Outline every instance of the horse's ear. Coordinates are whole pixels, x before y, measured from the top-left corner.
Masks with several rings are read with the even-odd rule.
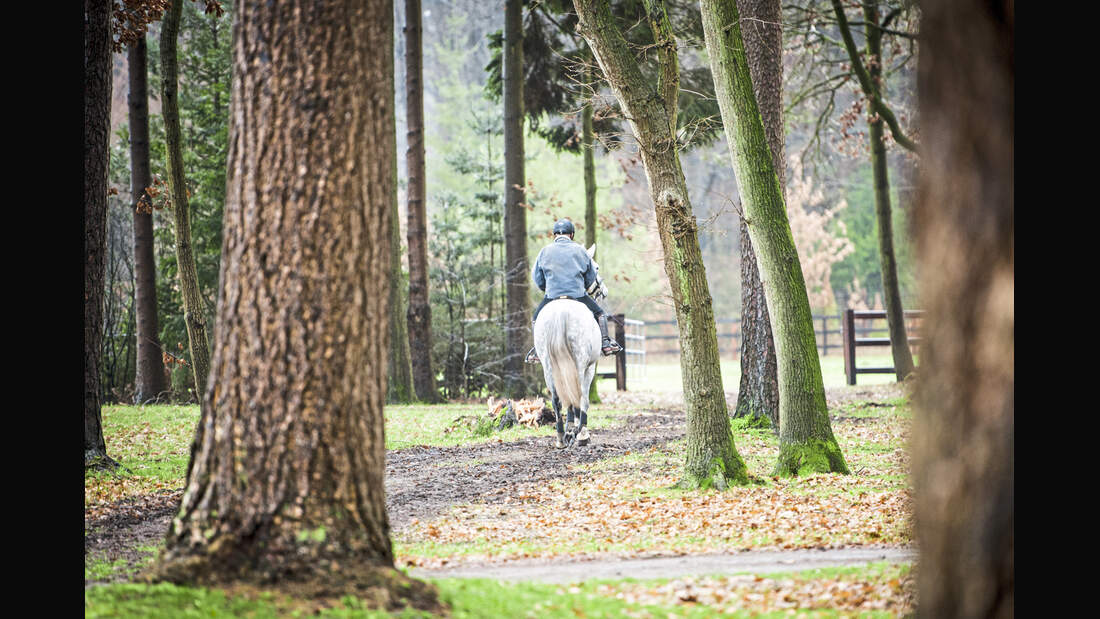
[[[595,252],[596,248],[596,244],[594,243],[593,245],[586,249],[586,251],[590,257],[594,257]]]

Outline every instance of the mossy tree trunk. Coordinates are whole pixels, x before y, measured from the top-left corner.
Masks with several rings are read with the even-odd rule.
[[[439,395],[431,362],[432,337],[430,295],[427,252],[426,175],[424,133],[422,45],[422,13],[420,0],[406,0],[406,57],[406,91],[408,195],[407,230],[409,266],[409,297],[407,315],[410,352],[415,352],[411,359],[414,386],[417,398],[423,402],[436,403],[442,400]]]
[[[505,182],[505,210],[504,214],[506,295],[507,293],[504,372],[505,391],[509,397],[523,397],[527,388],[524,376],[524,358],[532,343],[529,289],[530,272],[527,256],[527,222],[524,133],[522,0],[506,0],[505,7],[503,91]]]
[[[743,215],[739,221],[742,298],[741,327],[742,336],[740,357],[741,375],[734,417],[747,417],[768,425],[778,434],[780,425],[777,362],[766,297],[747,225]],[[782,49],[781,10],[779,0],[738,0],[738,8],[745,18],[744,43],[755,95],[760,109],[772,158],[785,200],[785,139],[782,111]]]
[[[102,427],[100,365],[102,354],[103,320],[103,293],[105,268],[111,85],[111,3],[104,0],[84,0],[84,246],[84,453],[85,467],[113,468],[118,464],[107,455]]]
[[[168,180],[173,215],[175,244],[179,282],[189,343],[192,369],[196,387],[195,397],[201,402],[205,392],[210,368],[210,351],[203,304],[199,289],[191,236],[189,196],[183,169],[181,128],[178,101],[178,71],[177,44],[183,0],[173,0],[162,19],[160,45],[160,57],[162,70],[161,91],[161,107],[165,127]]]
[[[687,411],[686,451],[683,486],[714,486],[719,488],[748,482],[747,470],[736,449],[724,396],[712,303],[686,185],[678,154],[676,135],[677,97],[679,89],[676,44],[662,3],[647,3],[658,51],[661,75],[656,86],[645,79],[612,14],[607,0],[575,0],[581,31],[630,122],[634,135],[638,140],[654,206],[663,253],[678,322],[681,348],[681,371]]]
[[[911,447],[914,494],[914,529],[920,552],[917,617],[1014,617],[1014,3],[969,0],[932,0],[921,3],[921,46],[917,85],[922,117],[921,172],[914,215],[922,296],[926,311],[922,329],[922,365],[917,383]]]
[[[700,0],[704,33],[718,100],[742,200],[742,206],[762,275],[776,349],[780,399],[780,452],[775,473],[781,475],[799,475],[817,472],[849,472],[831,429],[811,313],[804,278],[788,220],[780,182],[773,163],[763,123],[756,103],[742,39],[737,8],[733,0]]]
[[[875,206],[884,301],[896,377],[899,382],[914,372],[914,364],[906,333],[893,240],[892,211],[887,157],[884,140],[886,121],[882,112],[885,108],[882,93],[882,28],[877,2],[869,1],[863,3],[867,64],[863,64],[851,35],[850,26],[839,0],[833,0],[833,7],[846,49],[864,95],[870,101],[869,134],[874,186]]]
[[[134,261],[135,265],[134,300],[136,318],[137,355],[135,365],[135,400],[140,403],[153,399],[167,389],[167,379],[160,345],[156,299],[156,265],[154,250],[152,203],[147,191],[151,184],[147,76],[147,48],[145,36],[141,37],[128,48],[129,90],[128,100],[129,112]]]
[[[383,413],[388,330],[394,130],[388,41],[393,24],[391,2],[239,2],[234,23],[234,64],[223,249],[211,383],[205,394],[202,440],[190,468],[180,510],[172,521],[156,573],[162,581],[207,583],[242,580],[256,583],[321,582],[327,587],[367,580],[406,580],[394,570],[383,484],[385,451]]]

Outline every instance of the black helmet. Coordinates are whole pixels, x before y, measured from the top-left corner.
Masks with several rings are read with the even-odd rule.
[[[556,222],[553,227],[553,234],[558,235],[571,235],[575,234],[575,229],[573,223],[567,219],[561,219]]]

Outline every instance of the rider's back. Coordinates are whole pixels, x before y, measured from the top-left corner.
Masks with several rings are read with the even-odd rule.
[[[555,242],[543,248],[537,256],[533,273],[535,282],[547,297],[554,298],[565,296],[574,298],[583,296],[586,290],[596,279],[595,268],[591,258],[585,250],[583,246],[565,237],[558,237]]]

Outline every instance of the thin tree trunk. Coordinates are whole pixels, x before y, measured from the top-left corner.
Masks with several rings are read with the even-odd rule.
[[[329,595],[361,591],[363,586],[384,587],[395,600],[426,589],[394,570],[383,484],[385,452],[383,410],[388,332],[391,214],[394,194],[393,113],[386,90],[392,79],[384,50],[393,24],[391,2],[258,2],[239,2],[234,25],[234,63],[223,247],[211,381],[204,398],[203,439],[190,469],[180,511],[172,521],[156,573],[160,580],[204,584],[239,581],[286,586],[289,581],[319,588]]]
[[[777,361],[766,298],[748,228],[743,215],[739,222],[742,294],[741,331],[741,377],[734,417],[748,417],[762,422],[766,420],[777,435],[780,427]],[[785,140],[782,111],[782,39],[780,3],[776,0],[738,0],[738,8],[745,18],[744,43],[755,94],[762,117],[773,162],[785,203]]]
[[[147,40],[143,36],[130,46],[128,52],[129,74],[129,113],[131,168],[131,194],[133,198],[133,240],[135,267],[134,304],[136,308],[136,331],[137,349],[135,387],[135,399],[138,404],[155,398],[167,389],[167,379],[160,345],[156,298],[156,269],[151,198],[146,191],[152,184],[150,168],[147,76]]]
[[[523,57],[522,0],[505,0],[505,21],[503,99],[504,108],[505,210],[504,217],[506,286],[507,300],[504,373],[506,393],[511,397],[522,397],[526,389],[523,368],[523,359],[531,344],[529,284],[530,273],[527,257],[527,229],[525,199],[524,109],[523,100]]]
[[[191,237],[189,200],[183,168],[181,130],[178,103],[178,76],[177,41],[183,0],[172,0],[172,4],[165,13],[161,25],[160,54],[162,73],[162,89],[161,105],[165,128],[168,171],[168,181],[175,227],[175,242],[179,282],[189,343],[192,369],[196,387],[195,395],[201,403],[205,392],[210,366],[210,348],[207,335],[203,303],[199,288]]]
[[[1014,3],[965,0],[932,0],[921,3],[921,53],[917,79],[922,122],[921,172],[914,218],[925,312],[922,329],[922,362],[917,384],[912,443],[915,535],[920,549],[917,617],[1014,617]]]
[[[747,470],[735,446],[724,397],[713,309],[686,184],[678,156],[675,131],[679,87],[675,40],[662,5],[649,6],[651,24],[657,37],[661,76],[656,90],[645,80],[605,0],[575,0],[580,32],[587,42],[624,111],[638,140],[654,206],[664,257],[665,272],[669,280],[678,322],[681,346],[681,371],[687,410],[687,421],[684,477],[680,485],[724,488],[728,485],[748,483]]]
[[[102,428],[100,367],[102,356],[104,285],[106,242],[111,84],[111,3],[104,0],[85,0],[84,7],[84,252],[84,467],[112,468],[118,464],[107,455]]]
[[[591,247],[597,243],[597,218],[596,195],[597,191],[595,171],[594,154],[593,102],[591,98],[585,102],[582,112],[582,145],[585,191],[585,247]],[[590,385],[589,396],[590,403],[599,404],[601,400],[598,391],[599,378],[595,377]],[[585,83],[592,83],[591,66],[586,64],[585,73]]]
[[[409,283],[408,332],[410,350],[415,352],[411,357],[414,387],[418,398],[426,402],[440,402],[431,361],[432,337],[426,236],[426,185],[424,131],[422,47],[422,14],[420,0],[406,0],[406,93],[408,193],[407,233],[409,257]]]
[[[744,50],[737,8],[733,0],[700,0],[704,33],[718,100],[751,239],[760,265],[776,348],[780,399],[780,452],[776,470],[778,475],[798,475],[816,472],[849,472],[831,429],[811,313],[803,275],[788,220],[780,182],[771,158],[765,130],[756,103]]]
[[[597,192],[594,155],[593,102],[590,98],[585,104],[582,113],[582,143],[585,197],[585,246],[590,247],[597,243],[597,217],[596,196]],[[591,70],[586,68],[586,81],[591,83]]]
[[[885,306],[896,377],[901,382],[913,372],[914,364],[905,327],[904,310],[901,300],[893,240],[892,210],[884,134],[883,120],[876,115],[869,123],[869,131],[874,182],[875,205],[884,301]],[[881,99],[882,61],[882,31],[878,28],[865,26],[870,80],[876,91],[867,95]],[[877,6],[872,2],[864,2],[864,20],[869,24],[877,24],[880,20]]]
[[[390,342],[387,369],[387,402],[398,403],[412,402],[415,398],[410,355],[407,308],[404,296],[405,285],[401,265],[401,240],[397,185],[398,164],[397,159],[397,130],[395,121],[391,133],[391,142],[386,148],[392,153],[393,195],[391,208],[390,243],[391,266],[390,271],[390,311],[388,316],[390,331]],[[386,73],[389,77],[387,106],[396,111],[396,84],[394,54],[390,53]],[[388,49],[393,52],[395,48],[395,36],[392,28],[388,33],[389,41]]]

